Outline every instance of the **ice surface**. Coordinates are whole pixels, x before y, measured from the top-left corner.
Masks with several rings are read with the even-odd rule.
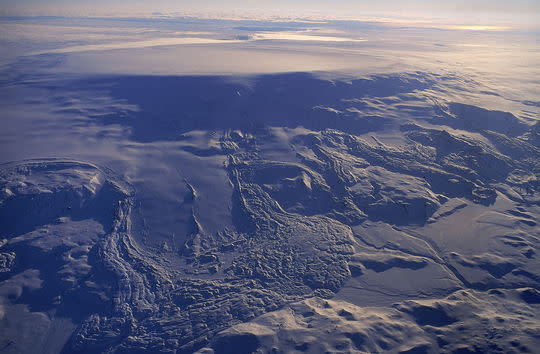
[[[215,353],[250,353],[258,349],[264,352],[274,351],[319,353],[324,352],[372,352],[426,353],[439,351],[458,352],[489,352],[534,351],[538,343],[533,334],[539,330],[534,311],[521,299],[531,288],[512,290],[496,290],[486,293],[461,290],[443,299],[399,302],[390,308],[374,307],[359,307],[346,302],[314,298],[291,304],[280,310],[266,314],[250,322],[236,325],[219,333],[213,341],[211,347]],[[518,325],[514,331],[505,330],[509,326]],[[507,305],[501,307],[501,299]]]
[[[5,75],[0,86],[2,109],[0,145],[0,351],[8,353],[31,352],[176,352],[180,353],[321,352],[532,352],[539,347],[540,276],[538,216],[540,212],[538,86],[516,68],[481,73],[447,63],[458,50],[435,54],[432,62],[420,55],[418,44],[370,44],[370,34],[388,32],[366,26],[367,42],[347,42],[345,38],[363,38],[358,29],[324,47],[272,34],[260,42],[249,35],[277,30],[274,25],[240,26],[236,22],[146,23],[160,28],[159,36],[176,38],[172,31],[191,27],[198,34],[181,33],[209,39],[207,44],[164,47],[114,49],[95,36],[100,25],[133,42],[151,43],[156,33],[138,28],[142,23],[99,20],[69,30],[77,41],[58,43],[50,26],[62,19],[21,20],[23,29],[39,24],[50,33],[19,38],[12,18],[4,23],[13,42],[5,44],[25,54],[3,67]],[[119,61],[143,52],[158,60],[176,58],[172,53],[250,53],[270,61],[285,54],[299,58],[329,55],[326,50],[361,52],[369,47],[382,61],[361,64],[347,74],[334,72],[290,72],[274,67],[236,75],[214,67],[221,75],[201,75],[206,70],[158,70],[160,75],[141,65],[136,73],[114,69],[106,75],[97,75],[90,64],[74,75],[85,60]],[[400,50],[416,54],[423,70],[413,70],[409,65],[386,67]],[[444,32],[439,39],[455,46],[453,35]],[[300,24],[283,25],[288,33]],[[538,67],[530,63],[531,77]]]

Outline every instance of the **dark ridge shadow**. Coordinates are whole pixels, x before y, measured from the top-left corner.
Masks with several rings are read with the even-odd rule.
[[[68,217],[74,221],[93,219],[101,223],[106,231],[110,231],[115,213],[115,204],[124,197],[122,192],[112,184],[107,181],[96,196],[81,196],[80,191],[68,188],[49,193],[26,194],[7,199],[0,207],[0,216],[2,233],[9,238],[27,233],[41,226],[55,223],[59,217]]]
[[[112,302],[104,302],[98,293],[87,287],[84,280],[90,280],[94,278],[92,274],[87,275],[85,279],[79,279],[79,286],[73,287],[65,283],[59,275],[59,272],[65,264],[61,256],[69,247],[58,247],[49,252],[44,252],[41,249],[23,244],[22,247],[14,247],[13,250],[16,251],[17,259],[16,266],[11,273],[17,273],[26,269],[39,269],[40,274],[40,278],[43,282],[42,286],[38,289],[32,291],[24,290],[16,303],[27,304],[31,312],[46,312],[55,309],[55,317],[63,317],[72,319],[75,323],[79,323],[86,319],[92,313],[103,314],[109,313],[112,309]],[[58,303],[54,300],[60,297],[62,302]]]
[[[534,288],[523,288],[525,289],[520,289],[518,290],[522,299],[527,303],[530,304],[539,304],[540,302],[540,291]]]
[[[117,124],[132,127],[132,139],[143,142],[162,140],[177,140],[182,133],[193,130],[234,129],[252,131],[263,126],[280,126],[294,128],[300,126],[315,130],[331,128],[359,134],[380,129],[389,122],[385,117],[362,115],[344,110],[350,105],[343,100],[370,96],[385,97],[427,88],[434,83],[419,74],[374,76],[368,79],[359,79],[348,82],[323,80],[306,73],[292,73],[253,77],[251,86],[235,83],[226,77],[214,76],[123,76],[82,79],[61,83],[49,84],[45,88],[60,96],[83,94],[87,96],[97,92],[106,92],[112,99],[119,100],[138,107],[140,111],[127,114],[123,111],[94,114],[88,113],[96,122],[103,124]],[[74,108],[62,106],[64,111]]]
[[[428,325],[436,327],[441,327],[449,325],[457,321],[457,320],[448,315],[446,311],[442,308],[438,306],[434,307],[424,306],[418,306],[411,309],[411,314],[416,322],[421,326]]]
[[[212,346],[216,354],[248,354],[253,353],[259,348],[260,344],[259,339],[255,335],[250,333],[244,334],[238,334],[218,337]]]
[[[434,123],[445,124],[453,128],[472,131],[492,130],[510,137],[514,137],[522,134],[528,130],[529,126],[509,112],[505,112],[485,109],[480,107],[458,103],[450,103],[449,108],[454,117],[447,115],[433,120]]]
[[[378,273],[383,272],[389,269],[394,267],[407,269],[416,270],[426,267],[428,265],[426,261],[419,262],[417,261],[409,261],[405,259],[393,258],[387,261],[367,260],[362,260],[362,264],[367,268],[372,270]]]

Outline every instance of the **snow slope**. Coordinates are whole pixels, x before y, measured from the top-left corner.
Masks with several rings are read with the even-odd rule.
[[[357,75],[329,72],[206,76],[196,75],[130,75],[61,74],[72,54],[40,54],[11,63],[0,86],[2,109],[0,143],[0,351],[8,353],[31,352],[63,353],[126,352],[230,353],[273,352],[399,352],[404,353],[533,352],[540,347],[540,265],[538,261],[540,200],[539,98],[533,82],[509,69],[513,81],[492,73],[472,75],[445,67],[439,70],[406,70],[406,65],[392,72]],[[248,45],[274,45],[286,53],[280,43],[251,41]],[[227,26],[227,36],[241,30],[213,21],[209,26]],[[360,46],[366,44],[340,42],[333,46]],[[146,49],[170,54],[171,48]],[[42,50],[54,46],[44,41]]]

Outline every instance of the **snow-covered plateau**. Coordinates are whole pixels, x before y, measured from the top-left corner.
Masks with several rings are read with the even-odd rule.
[[[387,27],[377,23],[225,21],[211,20],[140,20],[36,18],[1,18],[0,139],[0,353],[354,353],[358,352],[425,353],[533,353],[540,349],[540,69],[538,41],[523,33],[462,33],[456,30]]]

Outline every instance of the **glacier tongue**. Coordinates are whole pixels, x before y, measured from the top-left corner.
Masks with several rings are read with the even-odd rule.
[[[250,87],[213,77],[109,77],[58,83],[54,90],[57,102],[50,103],[66,127],[81,129],[84,138],[74,143],[73,159],[34,159],[0,164],[0,344],[15,352],[34,352],[44,343],[51,352],[232,352],[273,351],[406,352],[534,350],[538,341],[538,224],[539,206],[537,124],[531,124],[516,115],[432,97],[434,90],[452,90],[435,74],[419,73],[384,75],[349,82],[324,80],[304,73],[255,77]],[[83,95],[97,95],[95,107],[79,107],[86,119],[70,116]],[[61,148],[43,144],[44,155],[61,156]],[[90,150],[99,140],[104,150]],[[469,347],[460,344],[473,337]]]

